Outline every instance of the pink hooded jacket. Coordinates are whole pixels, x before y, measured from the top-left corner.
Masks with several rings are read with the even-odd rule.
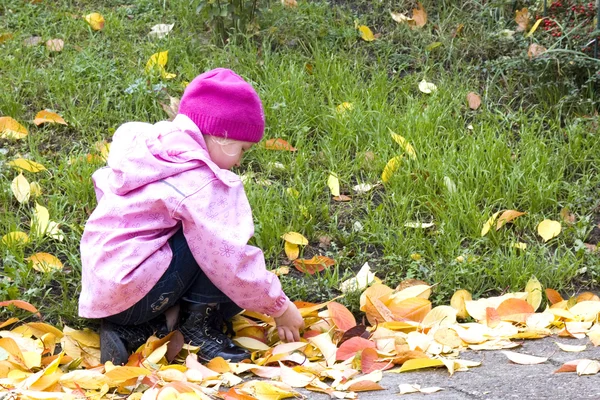
[[[284,312],[289,300],[283,292],[278,278],[266,269],[262,250],[246,244],[255,232],[251,211],[240,177],[230,171],[221,169],[210,160],[204,139],[198,127],[185,115],[178,115],[172,122],[164,121],[154,125],[138,122],[125,123],[115,132],[108,160],[108,167],[101,168],[92,175],[98,204],[86,224],[80,246],[82,262],[82,288],[79,301],[79,315],[86,318],[101,318],[119,313],[131,307],[150,291],[169,266],[173,254],[167,240],[181,227],[194,257],[209,279],[226,295],[240,307],[278,317]]]

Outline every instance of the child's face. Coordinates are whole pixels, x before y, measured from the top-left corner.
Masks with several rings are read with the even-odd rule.
[[[205,135],[205,139],[207,146],[208,152],[213,162],[222,169],[230,170],[234,166],[239,166],[243,155],[245,151],[249,150],[254,143],[223,138]]]

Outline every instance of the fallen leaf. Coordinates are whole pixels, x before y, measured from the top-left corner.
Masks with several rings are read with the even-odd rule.
[[[597,295],[593,293],[588,291],[589,292],[584,292],[579,294],[576,298],[578,303],[584,301],[600,301],[600,297]]]
[[[0,44],[12,39],[15,36],[11,33],[4,33],[0,34]]]
[[[349,196],[341,194],[340,196],[334,196],[333,199],[334,201],[339,202],[348,202],[352,200],[353,199]]]
[[[359,31],[361,37],[364,41],[368,41],[368,42],[376,40],[375,39],[375,37],[373,33],[370,28],[364,25],[359,25],[357,28]]]
[[[560,302],[564,300],[563,299],[561,295],[555,290],[550,288],[548,288],[544,290],[548,299],[551,304],[555,304]]]
[[[281,0],[282,5],[286,6],[287,7],[293,8],[297,7],[297,0]]]
[[[36,114],[34,121],[33,120],[34,124],[38,126],[44,123],[56,123],[66,125],[68,124],[65,121],[61,116],[54,112],[46,110],[42,110]]]
[[[541,55],[546,52],[547,49],[543,46],[535,43],[531,43],[529,47],[527,53],[530,60],[531,60]]]
[[[425,394],[429,394],[437,392],[443,390],[441,387],[432,387],[422,388],[421,385],[417,384],[400,384],[399,387],[399,394],[421,393]]]
[[[501,351],[508,359],[514,363],[524,365],[529,365],[540,364],[545,362],[549,359],[546,357],[540,357],[509,351],[503,350],[505,351]]]
[[[584,343],[584,345],[571,345],[558,342],[554,343],[562,350],[568,352],[578,352],[585,351],[587,347]]]
[[[369,286],[373,282],[375,278],[375,274],[371,271],[368,262],[365,262],[355,277],[349,279],[341,283],[339,289],[344,293],[351,291],[359,290],[363,290]]]
[[[336,174],[332,173],[330,173],[327,182],[327,184],[331,192],[332,197],[333,196],[340,196],[340,189],[339,180]]]
[[[486,222],[482,228],[481,233],[481,235],[482,237],[486,235],[489,231],[495,222],[500,213],[499,211],[495,213],[486,221]]]
[[[405,23],[409,25],[409,26],[413,26],[416,24],[415,23],[414,19],[407,16],[401,13],[397,13],[393,12],[390,11],[390,14],[393,20],[398,23]]]
[[[411,228],[422,229],[426,229],[431,228],[435,226],[435,223],[412,222],[408,222],[404,224],[404,227]]]
[[[416,153],[412,145],[402,136],[395,133],[389,129],[390,133],[394,141],[399,144],[402,148],[408,155],[411,159],[416,159]]]
[[[542,299],[542,289],[541,284],[536,277],[532,276],[525,287],[525,291],[528,293],[526,301],[533,307],[534,313],[538,309],[541,303]]]
[[[421,358],[419,359],[410,359],[403,363],[400,369],[396,370],[392,370],[389,372],[405,372],[412,371],[420,369],[436,367],[441,367],[445,366],[443,362],[439,359]]]
[[[296,269],[297,269],[301,272],[304,272],[312,275],[318,271],[323,271],[327,267],[334,265],[335,261],[328,257],[320,255],[316,255],[309,259],[297,259],[293,260],[293,263]]]
[[[569,225],[572,225],[576,220],[576,216],[567,208],[563,208],[560,212],[560,216],[563,221],[564,222]]]
[[[159,103],[167,115],[169,120],[172,121],[176,116],[177,115],[180,103],[180,99],[175,97],[169,96],[169,103],[168,105],[164,103]]]
[[[361,371],[365,374],[372,373],[370,372],[381,370],[381,371],[389,369],[395,366],[391,361],[379,361],[379,354],[375,348],[365,348],[361,353]]]
[[[388,161],[386,165],[383,170],[381,178],[384,183],[388,182],[393,174],[399,167],[403,157],[401,156],[396,156]]]
[[[577,370],[577,366],[581,360],[573,360],[563,364],[560,368],[554,371],[554,373],[569,372],[576,372]]]
[[[159,52],[152,55],[147,62],[145,68],[145,73],[150,75],[154,71],[158,71],[163,79],[171,79],[176,77],[176,74],[167,73],[165,67],[168,61],[168,49],[167,51]]]
[[[600,362],[594,360],[584,359],[579,361],[578,365],[577,363],[576,371],[579,376],[584,375],[593,375],[597,374],[600,370]]]
[[[309,240],[305,238],[302,234],[295,232],[288,232],[281,236],[282,240],[283,239],[287,242],[298,245],[307,245]]]
[[[100,14],[95,12],[84,16],[84,20],[88,23],[93,30],[98,31],[103,29],[105,24],[105,20],[103,16]]]
[[[470,292],[464,289],[460,289],[455,292],[452,297],[450,303],[453,308],[457,310],[457,318],[464,319],[468,317],[469,315],[466,308],[466,301],[472,301],[472,296]]]
[[[435,84],[428,82],[424,79],[418,85],[420,91],[424,93],[429,94],[437,90],[437,86]]]
[[[27,136],[28,132],[27,129],[11,117],[6,116],[4,117],[0,117],[0,139],[22,139]]]
[[[17,169],[23,170],[34,173],[40,172],[46,170],[46,169],[43,165],[33,161],[22,158],[18,158],[7,163],[7,164]]]
[[[538,234],[544,239],[544,242],[546,242],[560,234],[562,228],[560,222],[552,220],[545,219],[537,225],[537,230]]]
[[[349,111],[353,110],[354,108],[353,104],[349,102],[344,102],[336,106],[336,113],[340,115],[342,115]]]
[[[480,107],[481,103],[481,99],[479,95],[473,92],[469,92],[467,95],[467,101],[469,106],[472,110],[476,110]]]
[[[29,201],[30,195],[30,185],[27,179],[23,175],[22,173],[18,173],[20,174],[12,180],[11,186],[11,190],[15,197],[19,203],[25,203]]]
[[[292,152],[298,150],[292,146],[286,141],[284,139],[278,138],[272,138],[274,139],[270,139],[266,140],[265,144],[265,148],[269,150],[281,150],[290,151]]]
[[[33,269],[40,272],[49,272],[55,270],[62,270],[63,266],[62,262],[54,256],[48,253],[39,252],[25,259],[32,262]]]
[[[300,249],[298,245],[293,243],[287,242],[287,240],[284,244],[284,250],[287,257],[290,261],[296,260],[299,256]]]
[[[64,41],[60,39],[51,39],[45,42],[45,44],[48,51],[55,52],[60,52],[63,50],[64,46]]]
[[[151,30],[148,34],[148,36],[160,39],[166,37],[174,27],[174,24],[158,24],[151,27]]]
[[[329,312],[329,316],[332,320],[335,325],[339,330],[346,331],[356,326],[356,321],[354,315],[343,305],[339,303],[335,302],[331,302],[326,306]]]
[[[360,380],[362,381],[354,382],[345,389],[349,392],[363,392],[368,391],[385,390],[385,388],[384,388],[377,383],[369,380]]]
[[[517,218],[525,214],[524,212],[520,212],[515,210],[507,210],[502,213],[498,219],[496,227],[496,230],[498,230],[507,223],[512,221]]]
[[[518,32],[522,32],[526,30],[529,24],[530,16],[530,14],[527,8],[524,8],[520,10],[516,10],[515,15],[515,22],[516,22],[518,26],[516,30]]]
[[[38,311],[36,307],[35,307],[31,304],[25,301],[19,300],[11,300],[7,301],[4,301],[0,302],[0,307],[3,307],[11,305],[24,310],[31,312],[35,314],[39,317],[41,317],[41,315]]]
[[[415,22],[415,26],[419,28],[424,26],[427,22],[427,13],[423,7],[423,6],[420,2],[416,4],[418,4],[418,8],[412,10],[413,12],[412,18]]]
[[[533,26],[525,36],[527,39],[527,37],[531,37],[538,28],[541,23],[545,18],[541,18],[537,20]]]
[[[27,244],[29,241],[29,237],[25,232],[17,231],[13,231],[3,236],[1,240],[2,244],[9,246],[20,245]]]

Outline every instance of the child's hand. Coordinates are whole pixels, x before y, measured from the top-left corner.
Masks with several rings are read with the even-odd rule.
[[[304,321],[300,313],[297,308],[292,302],[288,302],[288,306],[285,312],[279,317],[274,318],[276,323],[279,336],[281,340],[287,342],[300,341],[300,337],[299,330],[304,328]]]

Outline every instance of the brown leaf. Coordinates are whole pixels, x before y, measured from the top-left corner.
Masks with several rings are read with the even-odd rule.
[[[412,17],[415,23],[416,27],[422,27],[426,24],[427,20],[427,13],[423,7],[423,6],[420,2],[416,4],[418,4],[418,8],[414,9],[413,10],[413,15]]]
[[[333,200],[339,202],[348,202],[352,200],[353,199],[349,196],[341,194],[342,195],[333,197]]]
[[[467,101],[469,106],[472,110],[476,110],[480,107],[481,103],[481,99],[479,95],[474,92],[469,92],[467,95]]]
[[[51,39],[46,42],[46,47],[48,51],[55,52],[60,52],[63,50],[64,46],[64,41],[60,39]]]
[[[274,138],[272,139],[268,139],[265,143],[265,148],[269,150],[279,150],[290,151],[292,152],[298,150],[292,146],[286,141],[284,139],[278,138]]]
[[[366,326],[361,324],[354,327],[346,331],[338,343],[338,346],[341,346],[341,344],[350,339],[354,337],[361,337],[365,339],[369,338],[370,334],[367,330]]]
[[[178,112],[180,101],[180,99],[175,97],[169,96],[169,103],[168,105],[164,103],[159,103],[167,115],[168,116],[168,120],[171,121],[174,119]]]
[[[539,45],[535,43],[533,43],[529,46],[528,51],[528,53],[527,53],[530,60],[539,56],[544,53],[547,49],[543,46]]]
[[[461,35],[464,29],[464,24],[460,23],[454,31],[452,35],[452,37],[456,38],[457,37]]]
[[[12,39],[13,38],[13,34],[11,33],[4,33],[0,34],[0,44],[4,42]]]
[[[575,223],[576,219],[575,215],[567,208],[563,208],[560,212],[560,216],[563,221],[564,222],[569,225],[571,225]]]
[[[317,255],[310,259],[297,259],[293,261],[294,266],[301,272],[305,272],[311,275],[318,271],[323,271],[327,267],[331,266],[335,264],[334,260],[328,257],[320,255]]]
[[[518,26],[516,30],[518,31],[516,32],[521,32],[526,31],[529,24],[530,17],[531,17],[529,12],[527,8],[523,8],[522,10],[518,10],[516,11],[515,20]]]

